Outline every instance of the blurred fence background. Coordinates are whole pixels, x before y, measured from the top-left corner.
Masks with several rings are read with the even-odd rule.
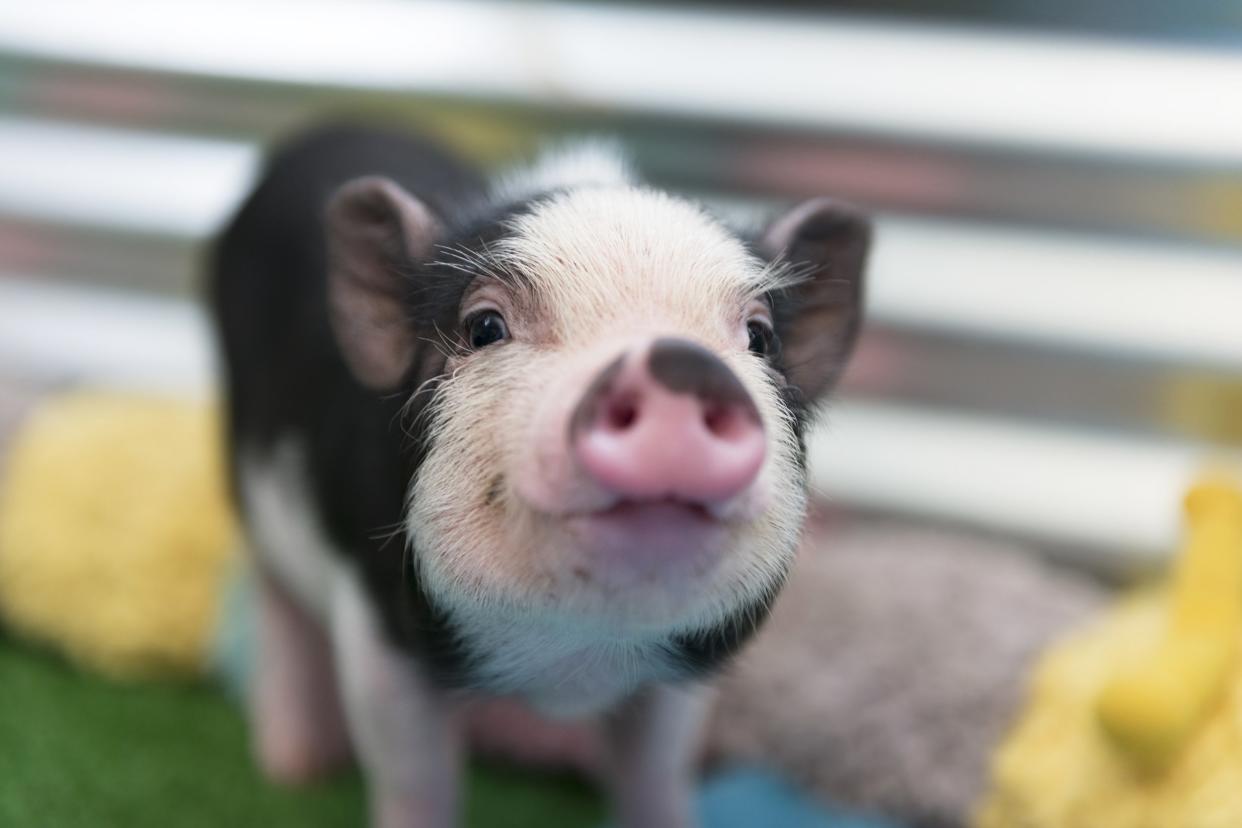
[[[1205,463],[1237,463],[1242,436],[1242,9],[1234,3],[914,3],[625,5],[599,3],[475,2],[64,3],[0,3],[0,381],[76,380],[203,392],[211,388],[211,348],[195,298],[202,247],[244,194],[270,141],[324,117],[359,116],[406,123],[443,137],[486,165],[510,162],[556,135],[604,133],[619,135],[649,178],[739,212],[822,193],[847,197],[875,211],[879,227],[864,345],[812,448],[815,483],[831,499],[870,514],[918,516],[1018,536],[1104,569],[1158,560],[1176,543],[1181,488]]]

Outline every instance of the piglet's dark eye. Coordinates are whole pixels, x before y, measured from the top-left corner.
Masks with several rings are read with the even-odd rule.
[[[757,320],[751,320],[747,325],[749,341],[748,347],[751,352],[763,356],[771,353],[773,342],[773,332],[767,324]]]
[[[471,348],[478,349],[508,339],[509,333],[503,317],[496,310],[484,310],[473,315],[466,321],[467,337]]]

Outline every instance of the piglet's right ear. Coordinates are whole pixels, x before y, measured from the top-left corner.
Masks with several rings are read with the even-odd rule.
[[[388,178],[373,176],[353,180],[340,187],[329,201],[326,216],[329,261],[328,301],[332,327],[345,361],[360,383],[375,389],[392,389],[404,378],[413,359],[418,334],[407,314],[404,299],[408,286],[403,274],[412,264],[429,256],[440,233],[439,222],[425,205]]]
[[[815,402],[833,386],[851,354],[863,316],[864,275],[872,234],[869,218],[848,205],[825,197],[805,201],[775,221],[762,238],[760,248],[770,257],[809,269],[805,279],[785,292],[789,307],[788,318],[776,320],[788,379],[807,402]]]

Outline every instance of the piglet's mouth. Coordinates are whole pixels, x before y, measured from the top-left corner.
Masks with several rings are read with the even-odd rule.
[[[725,542],[729,531],[727,522],[716,516],[708,505],[675,498],[622,499],[605,508],[585,513],[569,522],[570,531],[591,553],[596,562],[615,572],[668,573],[672,571],[700,568],[726,552]]]
[[[668,519],[687,519],[702,522],[706,524],[719,523],[722,519],[704,504],[673,497],[653,499],[623,499],[608,507],[589,514],[589,517],[607,520],[641,520],[645,518]]]
[[[693,500],[672,495],[638,498],[606,496],[592,505],[565,512],[548,514],[577,524],[592,523],[620,528],[627,526],[639,527],[647,520],[661,525],[682,526],[688,531],[701,530],[752,523],[759,517],[768,500],[757,493],[749,493],[746,497],[720,502]]]
[[[619,538],[626,537],[637,539],[658,537],[671,540],[682,538],[688,540],[716,537],[736,521],[714,511],[711,505],[671,497],[648,499],[621,499],[605,507],[577,515],[572,523],[582,530]]]

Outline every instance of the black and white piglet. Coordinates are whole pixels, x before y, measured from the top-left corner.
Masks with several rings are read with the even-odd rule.
[[[841,372],[859,328],[869,222],[826,198],[803,203],[752,239],[736,234],[700,206],[639,184],[615,155],[596,146],[550,154],[528,170],[491,183],[443,149],[409,136],[342,127],[318,130],[280,151],[213,251],[211,297],[226,370],[232,477],[261,579],[260,652],[252,710],[258,759],[278,779],[306,778],[353,750],[367,773],[374,826],[449,826],[456,817],[460,705],[469,698],[510,696],[554,717],[603,716],[611,786],[621,824],[637,828],[690,825],[690,783],[706,678],[754,632],[783,583],[799,536],[806,498],[803,435],[809,413]]]

